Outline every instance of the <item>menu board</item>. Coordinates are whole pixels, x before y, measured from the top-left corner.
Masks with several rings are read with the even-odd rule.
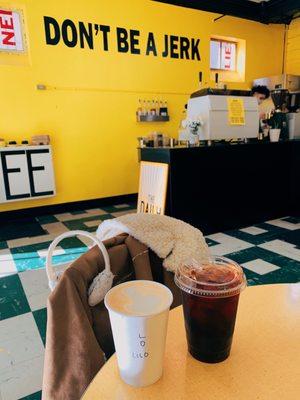
[[[245,125],[245,115],[244,104],[244,100],[240,98],[229,98],[231,97],[227,98],[228,114],[228,121],[230,125]]]
[[[168,164],[142,161],[140,164],[140,172],[139,189],[138,200],[137,213],[164,214],[165,210],[166,194],[167,190],[168,174]]]

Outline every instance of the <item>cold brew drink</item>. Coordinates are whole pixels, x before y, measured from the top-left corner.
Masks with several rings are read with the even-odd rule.
[[[229,356],[232,342],[240,292],[246,287],[246,280],[241,267],[235,262],[223,257],[210,257],[206,264],[200,264],[195,261],[188,262],[182,265],[178,270],[175,277],[176,284],[181,288],[186,332],[189,352],[195,358],[201,361],[211,363],[216,363],[224,360]]]

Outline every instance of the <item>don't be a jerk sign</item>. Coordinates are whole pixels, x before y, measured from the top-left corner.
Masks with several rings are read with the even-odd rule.
[[[0,8],[0,51],[24,52],[24,47],[22,29],[22,24],[21,15],[18,11],[6,10]]]

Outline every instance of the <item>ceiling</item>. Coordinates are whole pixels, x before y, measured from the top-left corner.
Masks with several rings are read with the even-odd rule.
[[[289,24],[295,18],[300,17],[300,0],[265,0],[267,1],[259,0],[152,0],[155,1],[190,8],[217,13],[224,15],[228,15],[260,22],[266,24],[272,23],[281,24]]]

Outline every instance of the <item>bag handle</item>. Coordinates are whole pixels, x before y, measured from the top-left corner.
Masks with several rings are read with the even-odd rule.
[[[89,238],[94,244],[98,246],[103,256],[105,265],[105,271],[111,273],[110,261],[108,253],[106,248],[100,240],[90,233],[85,231],[79,230],[75,230],[63,233],[54,239],[50,246],[49,246],[46,258],[46,270],[49,282],[53,282],[57,280],[57,276],[55,273],[55,267],[52,263],[52,256],[55,249],[60,242],[64,239],[70,237],[79,236],[83,236]]]

